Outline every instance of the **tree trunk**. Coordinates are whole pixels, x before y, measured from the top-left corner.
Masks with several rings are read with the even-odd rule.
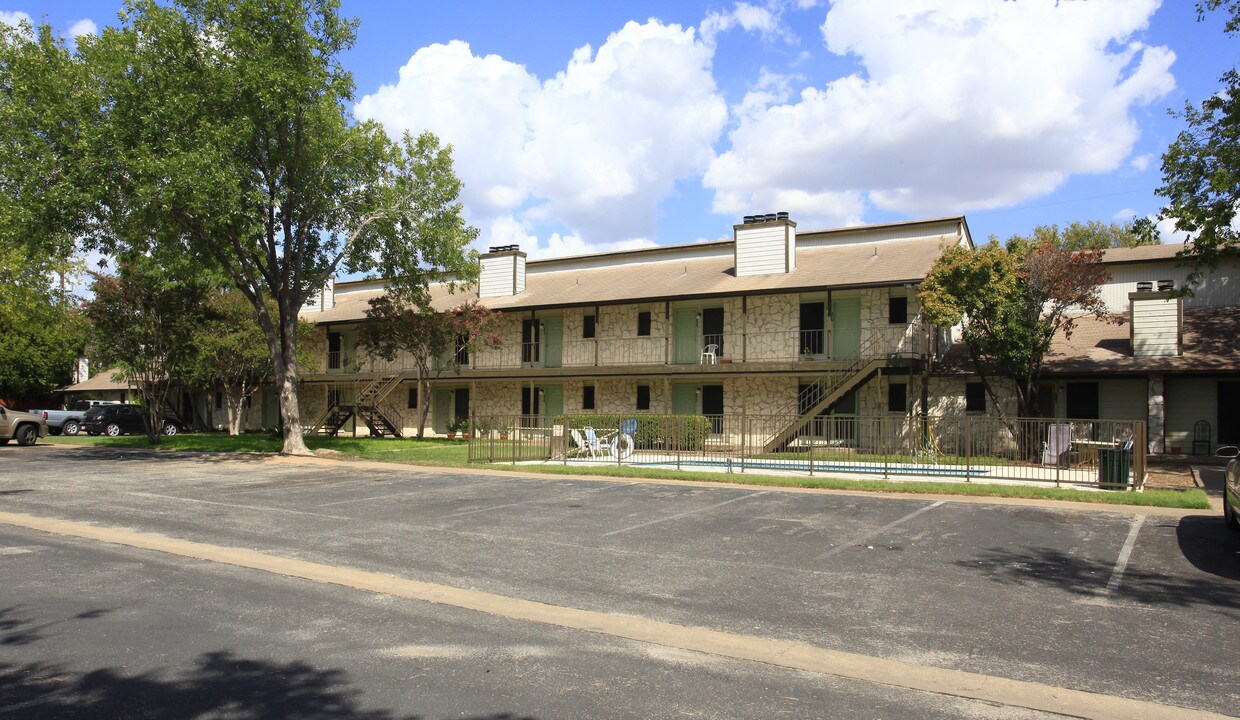
[[[244,402],[243,394],[230,386],[226,392],[226,399],[228,432],[230,436],[239,436],[243,422]]]
[[[429,413],[430,405],[432,401],[431,394],[430,384],[421,371],[419,373],[417,381],[419,399],[417,417],[417,435],[418,439],[423,439],[426,420]]]
[[[297,313],[281,307],[280,329],[281,335],[279,346],[276,350],[278,357],[275,365],[277,386],[279,391],[279,408],[283,441],[283,453],[293,455],[312,455],[304,441],[297,388],[296,344],[297,340]]]

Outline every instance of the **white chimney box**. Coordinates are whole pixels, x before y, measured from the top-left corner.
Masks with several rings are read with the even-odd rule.
[[[796,268],[796,223],[788,218],[786,213],[746,216],[744,224],[734,225],[735,251],[735,271],[737,277],[770,274],[787,274]]]
[[[480,256],[479,293],[480,298],[513,296],[524,291],[526,283],[526,253],[520,250],[517,245],[490,248],[489,252]]]

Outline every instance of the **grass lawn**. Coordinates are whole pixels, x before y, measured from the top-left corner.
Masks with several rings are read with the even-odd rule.
[[[473,467],[502,471],[523,471],[556,474],[722,482],[762,486],[820,488],[899,493],[915,493],[1061,500],[1082,502],[1197,509],[1210,509],[1208,498],[1202,490],[1148,490],[1140,493],[1075,490],[1038,486],[943,482],[895,482],[879,480],[849,480],[820,477],[775,476],[746,473],[726,474],[709,472],[675,471],[621,466],[567,467],[559,465],[515,466],[508,464],[474,464]],[[426,466],[461,467],[467,466],[467,440],[431,438],[426,439],[336,438],[310,436],[305,439],[309,448],[332,450],[353,458]],[[164,438],[160,449],[182,451],[279,453],[281,441],[272,435],[250,434],[234,437],[221,434],[183,434]],[[54,444],[149,448],[145,436],[94,437],[81,436],[52,436],[40,441]]]

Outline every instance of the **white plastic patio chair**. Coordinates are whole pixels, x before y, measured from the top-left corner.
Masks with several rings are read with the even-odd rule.
[[[579,457],[585,454],[590,454],[590,446],[584,438],[579,430],[574,428],[570,430],[570,434],[575,446],[572,450],[574,456]]]
[[[592,427],[588,426],[583,428],[587,445],[589,448],[591,457],[597,458],[601,455],[610,455],[612,451],[611,444],[608,439],[600,438]]]
[[[718,344],[712,344],[705,345],[701,353],[701,364],[717,364],[717,356]]]
[[[1048,424],[1048,436],[1044,446],[1042,461],[1042,465],[1055,465],[1064,462],[1071,448],[1072,438],[1072,427],[1069,423],[1059,424]]]

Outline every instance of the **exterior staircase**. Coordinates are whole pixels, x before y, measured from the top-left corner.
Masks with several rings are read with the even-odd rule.
[[[384,372],[364,385],[360,382],[353,384],[353,400],[333,403],[312,423],[305,426],[305,435],[336,436],[345,423],[351,418],[356,417],[361,420],[375,437],[402,437],[399,425],[391,419],[396,414],[391,406],[384,402],[401,380],[400,373]]]
[[[789,405],[779,416],[791,418],[764,443],[763,452],[768,453],[786,449],[789,444],[809,426],[817,415],[828,410],[840,401],[850,392],[865,383],[883,368],[889,366],[893,348],[886,344],[890,339],[876,333],[872,335],[861,344],[855,357],[846,366],[831,371],[821,376],[799,393],[795,404]]]

